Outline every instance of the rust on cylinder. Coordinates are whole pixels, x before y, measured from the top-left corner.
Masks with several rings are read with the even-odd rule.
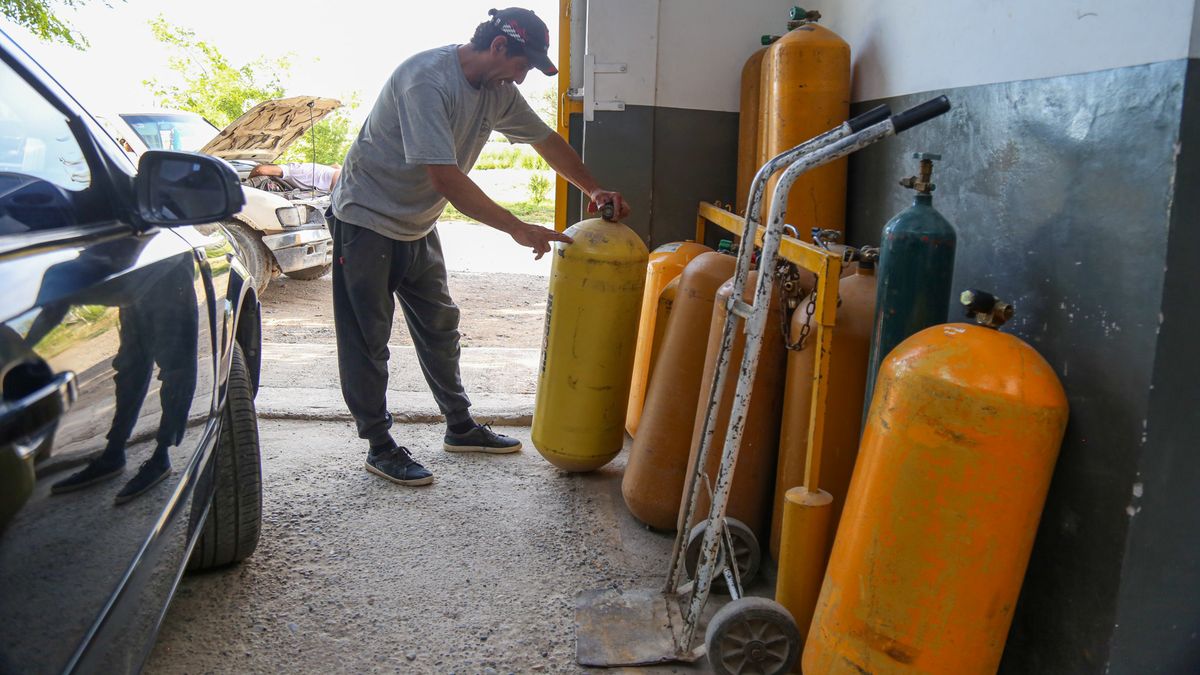
[[[733,256],[713,252],[699,255],[684,268],[675,297],[647,391],[638,433],[633,441],[622,482],[622,495],[632,514],[643,523],[661,530],[674,530],[686,479],[689,446],[699,398],[705,358],[705,348],[717,290],[734,272],[736,260]]]
[[[774,288],[771,295],[769,310],[748,410],[743,421],[743,433],[726,512],[728,516],[738,519],[752,529],[760,542],[768,535],[782,404],[786,351],[782,329],[783,311],[778,302],[780,289]],[[732,279],[721,287],[714,306],[708,341],[697,415],[693,426],[688,466],[698,454],[703,423],[703,408],[708,402],[727,311],[725,305],[732,292]],[[724,447],[737,380],[731,371],[724,384],[713,425],[712,449]],[[745,334],[739,322],[729,357],[731,364],[741,364],[745,345]],[[710,505],[708,491],[701,490],[691,525],[707,516]],[[709,477],[715,481],[721,457],[720,451],[708,453],[706,468]],[[758,273],[751,271],[743,293],[743,301],[752,301]]]

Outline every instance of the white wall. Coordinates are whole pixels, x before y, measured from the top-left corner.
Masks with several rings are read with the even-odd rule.
[[[661,0],[658,60],[657,106],[737,112],[739,108],[741,71],[747,58],[760,47],[762,34],[784,34],[787,30],[788,10],[797,3],[781,0]],[[807,9],[808,3],[798,2]]]
[[[595,56],[597,63],[623,63],[629,65],[626,73],[597,74],[595,100],[620,100],[629,105],[654,105],[658,40],[658,0],[589,0],[587,11],[587,53]]]
[[[853,100],[860,101],[938,89],[1057,76],[1200,56],[1200,0],[815,0],[802,6],[823,12],[822,24],[838,33],[851,44],[854,67]],[[588,0],[587,50],[601,62],[629,64],[629,73],[597,75],[596,94],[599,100],[621,100],[629,104],[737,112],[741,68],[764,34],[785,32],[789,0]]]
[[[597,100],[621,100],[630,105],[659,106],[737,112],[739,105],[740,71],[747,57],[760,46],[760,35],[767,33],[779,34],[786,31],[787,12],[794,3],[782,0],[590,0],[588,5],[587,49],[600,63],[627,63],[630,71],[623,74],[598,74],[596,81]]]
[[[838,33],[851,44],[854,67],[853,100],[860,101],[938,89],[1066,75],[1184,58],[1197,54],[1199,44],[1192,44],[1193,16],[1197,0],[891,0],[825,0],[810,7],[823,11],[823,24]]]

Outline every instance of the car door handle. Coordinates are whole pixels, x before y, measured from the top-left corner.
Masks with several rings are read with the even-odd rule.
[[[23,438],[39,433],[66,413],[77,398],[78,392],[77,378],[74,372],[68,371],[54,376],[50,382],[27,395],[10,403],[0,403],[0,447],[6,447]]]

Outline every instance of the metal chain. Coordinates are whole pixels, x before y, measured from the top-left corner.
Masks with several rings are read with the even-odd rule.
[[[787,349],[793,351],[802,351],[805,346],[806,340],[811,330],[811,325],[816,306],[815,302],[816,294],[814,284],[814,289],[809,295],[809,301],[804,309],[805,314],[804,318],[804,322],[800,329],[798,340],[794,343],[789,342],[790,324],[790,318],[785,316],[784,323],[784,328],[785,344]],[[819,283],[819,277],[816,278]]]

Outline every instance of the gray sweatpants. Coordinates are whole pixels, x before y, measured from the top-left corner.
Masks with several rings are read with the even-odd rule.
[[[436,230],[417,241],[398,241],[335,218],[328,219],[334,246],[333,281],[333,304],[340,379],[344,399],[357,424],[359,436],[374,444],[386,442],[392,421],[386,402],[389,351],[388,346],[395,309],[395,297],[399,299],[422,371],[440,409],[450,425],[470,420],[470,401],[463,390],[459,367],[459,311],[449,294],[444,259]]]

